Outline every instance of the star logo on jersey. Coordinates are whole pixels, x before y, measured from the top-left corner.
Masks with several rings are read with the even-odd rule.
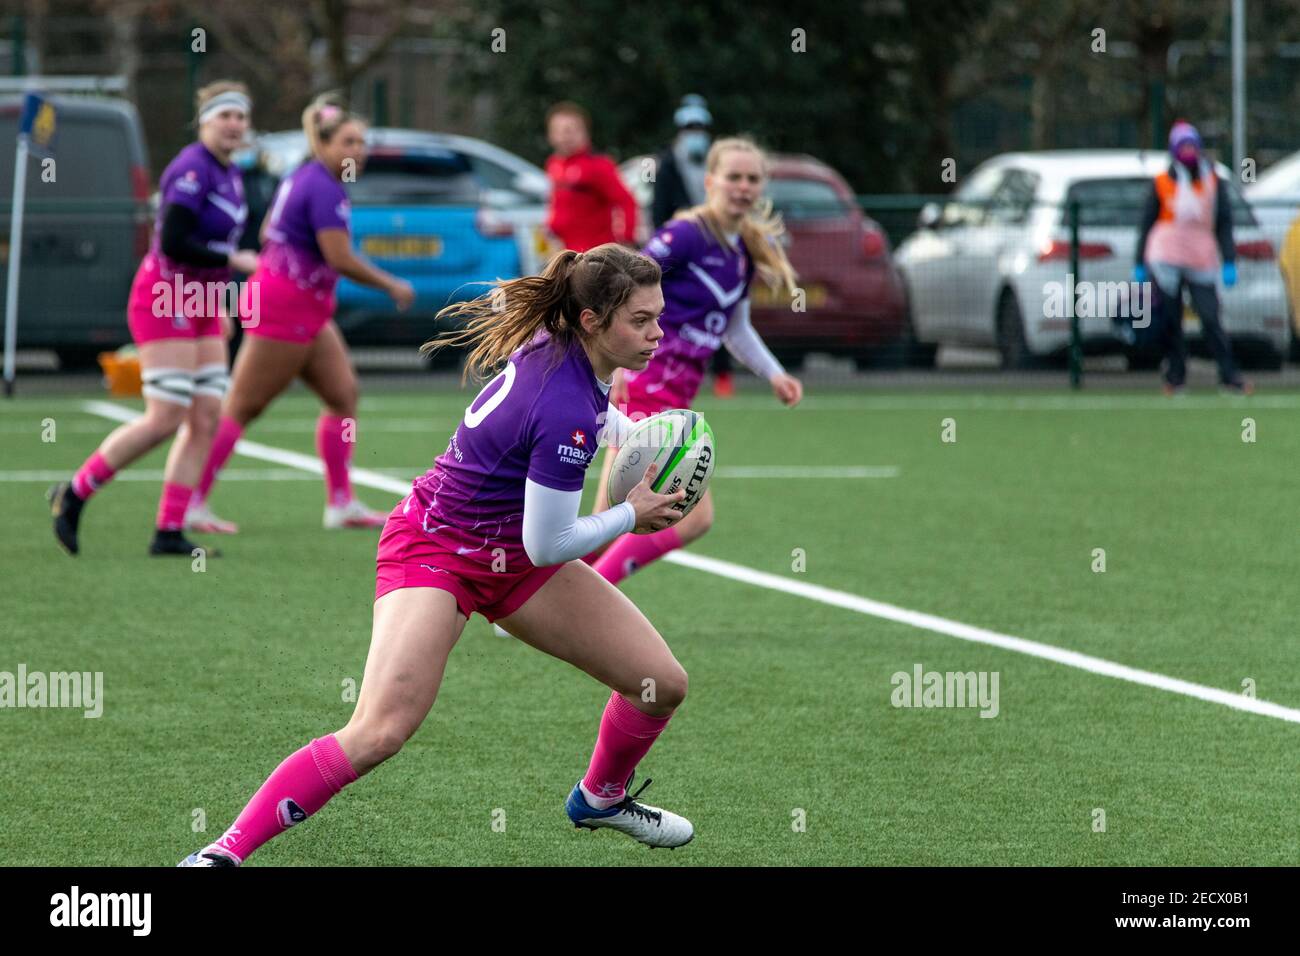
[[[581,447],[585,446],[586,440],[585,432],[577,428],[570,437],[574,447]]]

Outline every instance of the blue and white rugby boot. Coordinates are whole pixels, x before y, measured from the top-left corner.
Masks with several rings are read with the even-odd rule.
[[[637,798],[653,781],[648,778],[636,793],[630,793],[633,776],[629,777],[624,797],[620,802],[605,810],[595,809],[588,804],[579,785],[575,785],[566,802],[565,810],[575,827],[594,830],[604,827],[618,830],[649,846],[673,848],[687,844],[694,838],[694,828],[690,821],[676,813],[637,802]]]

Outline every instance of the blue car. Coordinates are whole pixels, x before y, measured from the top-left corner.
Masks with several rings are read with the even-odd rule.
[[[415,345],[448,327],[435,325],[434,316],[445,305],[484,294],[492,280],[521,275],[521,257],[512,222],[484,202],[484,186],[465,154],[438,144],[434,136],[379,129],[369,131],[369,155],[361,176],[346,186],[352,206],[353,246],[378,266],[412,283],[417,297],[410,311],[398,314],[387,294],[343,279],[338,284],[336,321],[351,344]],[[291,170],[306,155],[302,134],[271,134],[258,142],[261,173],[275,179]]]

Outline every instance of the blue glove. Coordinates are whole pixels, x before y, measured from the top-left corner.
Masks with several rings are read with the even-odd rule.
[[[1148,279],[1148,271],[1145,265],[1141,263],[1139,263],[1134,266],[1133,273],[1134,281],[1140,284],[1145,283]]]
[[[1237,279],[1237,269],[1234,262],[1223,263],[1222,274],[1223,282],[1224,286],[1230,288],[1236,285]]]

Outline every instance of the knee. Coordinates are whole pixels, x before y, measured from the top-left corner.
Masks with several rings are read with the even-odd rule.
[[[159,443],[174,435],[186,418],[189,411],[188,407],[175,402],[160,401],[152,403],[144,419],[144,425],[154,443]]]
[[[351,418],[355,419],[359,402],[359,388],[355,382],[350,385],[341,385],[338,389],[330,398],[326,404],[326,411],[333,416],[341,418]]]
[[[699,539],[709,531],[713,525],[714,517],[713,507],[701,504],[682,521],[679,528],[679,535],[685,545]]]
[[[674,661],[673,665],[655,679],[654,703],[660,708],[670,711],[674,711],[681,706],[685,699],[688,687],[688,676],[686,671]]]
[[[242,399],[229,402],[223,414],[228,416],[243,428],[260,416],[266,406],[266,402],[256,403]]]
[[[363,721],[352,726],[352,736],[355,748],[359,751],[357,762],[368,767],[384,762],[397,754],[409,737],[406,727],[393,720],[380,719]]]

